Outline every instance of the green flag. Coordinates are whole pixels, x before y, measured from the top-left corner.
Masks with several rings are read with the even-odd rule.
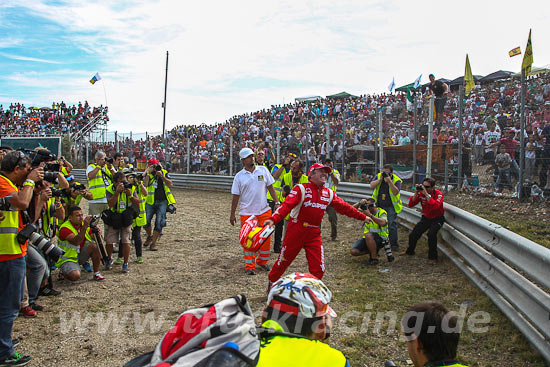
[[[409,102],[413,103],[413,99],[410,88],[407,88],[406,97]]]

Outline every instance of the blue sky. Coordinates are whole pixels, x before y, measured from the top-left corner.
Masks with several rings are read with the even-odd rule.
[[[313,0],[184,2],[163,0],[91,1],[0,0],[0,104],[21,102],[27,105],[48,106],[53,101],[72,103],[87,100],[93,105],[109,104],[111,120],[110,129],[125,132],[160,131],[162,124],[162,108],[166,51],[170,51],[167,112],[167,127],[184,123],[221,122],[238,113],[250,112],[306,95],[325,95],[345,91],[357,94],[385,91],[393,76],[397,86],[412,82],[421,73],[425,82],[429,73],[452,79],[463,74],[466,52],[470,57],[473,73],[483,75],[498,70],[519,70],[522,56],[509,58],[506,52],[517,46],[525,47],[528,31],[532,27],[535,66],[550,65],[550,26],[546,1],[530,1],[530,11],[516,1],[465,1],[457,2],[427,1]],[[104,80],[92,86],[88,81],[98,71]]]

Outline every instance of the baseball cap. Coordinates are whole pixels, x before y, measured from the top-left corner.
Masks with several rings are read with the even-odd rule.
[[[148,164],[150,165],[154,164],[158,164],[160,163],[159,160],[155,159],[156,158],[152,158],[148,160]]]
[[[312,172],[317,169],[324,169],[328,171],[326,172],[330,174],[332,172],[332,168],[331,168],[320,163],[314,163],[310,168],[308,172],[308,175],[311,175]]]
[[[244,159],[255,153],[249,148],[244,148],[240,150],[239,155],[241,159]]]
[[[285,276],[276,281],[269,291],[267,302],[268,307],[287,313],[306,318],[313,318],[322,316],[327,314],[333,317],[337,316],[333,309],[328,305],[332,297],[332,293],[324,283],[313,275],[308,273],[301,273],[297,272]]]

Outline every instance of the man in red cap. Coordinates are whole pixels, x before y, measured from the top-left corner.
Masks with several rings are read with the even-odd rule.
[[[303,247],[305,249],[310,273],[321,279],[325,271],[324,254],[321,236],[321,224],[323,216],[328,206],[333,207],[338,213],[369,223],[371,219],[341,199],[330,189],[324,186],[332,169],[319,163],[314,163],[308,171],[309,183],[298,184],[295,186],[282,204],[269,219],[265,221],[265,225],[274,225],[284,218],[290,213],[290,218],[280,254],[269,274],[269,281],[274,282],[279,279]]]

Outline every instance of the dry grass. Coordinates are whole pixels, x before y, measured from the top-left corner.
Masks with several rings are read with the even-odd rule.
[[[103,274],[108,278],[103,284],[90,281],[91,274],[84,274],[83,279],[75,283],[62,282],[55,285],[64,293],[58,297],[40,298],[39,302],[48,309],[35,319],[17,319],[14,334],[24,339],[17,351],[32,355],[35,366],[119,366],[138,354],[152,350],[180,313],[187,309],[214,302],[239,293],[245,293],[258,316],[265,303],[266,272],[252,277],[244,275],[244,261],[238,239],[238,228],[229,225],[230,194],[184,190],[176,192],[179,214],[169,217],[169,223],[158,253],[144,252],[145,265],[130,264],[130,274],[120,274],[118,268]],[[365,267],[365,259],[349,257],[349,249],[361,232],[359,222],[340,216],[339,241],[329,242],[328,221],[324,223],[323,235],[326,249],[327,272],[324,280],[334,293],[333,307],[339,314],[330,343],[344,352],[353,366],[382,366],[385,359],[402,360],[407,357],[406,346],[400,341],[398,332],[382,327],[380,333],[375,333],[371,325],[366,331],[356,327],[365,319],[363,313],[369,311],[373,313],[394,311],[399,318],[408,306],[422,300],[439,300],[457,312],[463,302],[468,303],[467,316],[477,311],[487,311],[491,319],[487,333],[478,334],[463,333],[459,349],[460,359],[472,366],[544,366],[543,360],[526,342],[522,336],[479,290],[468,283],[465,277],[445,258],[435,267],[426,266],[426,245],[420,243],[416,257],[400,257],[390,266],[383,260],[378,268]],[[95,316],[112,313],[120,318],[126,313],[137,313],[142,317],[152,312],[157,320],[164,318],[156,331],[146,327],[144,332],[137,331],[133,320],[118,329],[94,318],[87,328],[62,333],[64,312],[70,317],[75,310]],[[308,270],[303,253],[299,256],[288,271]],[[406,243],[407,233],[402,231],[400,236],[402,247]],[[378,273],[377,269],[390,269],[390,273]]]

